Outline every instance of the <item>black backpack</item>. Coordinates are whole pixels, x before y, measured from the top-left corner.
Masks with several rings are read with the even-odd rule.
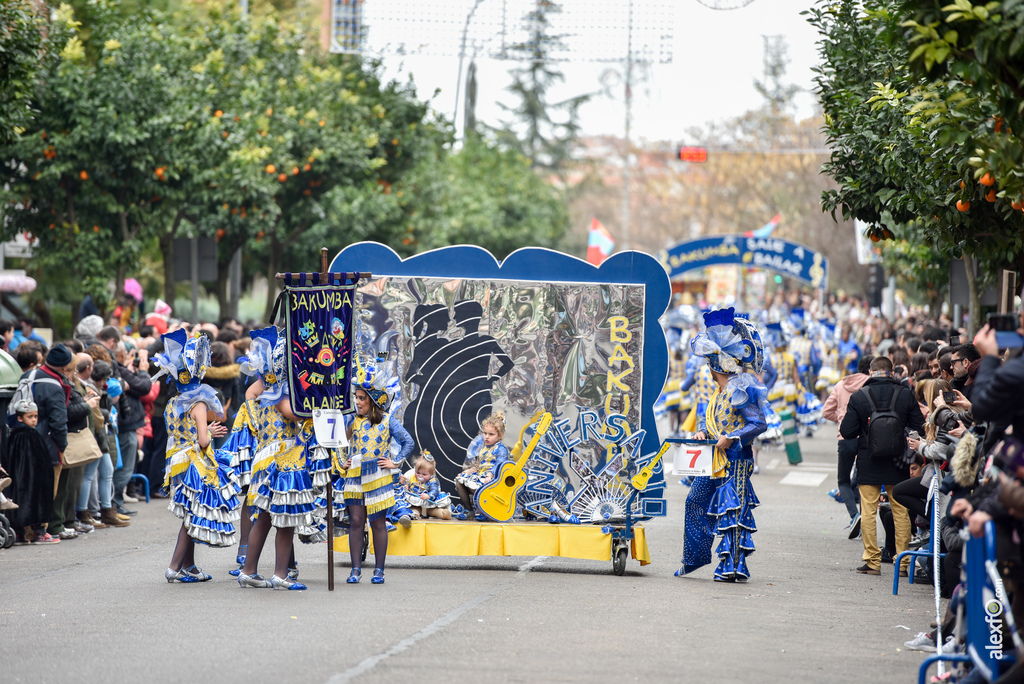
[[[867,399],[871,412],[868,422],[867,432],[870,459],[881,459],[886,458],[901,464],[907,451],[907,444],[904,423],[895,411],[895,405],[901,388],[895,387],[887,406],[881,408],[876,405],[867,387],[863,387],[860,391]]]

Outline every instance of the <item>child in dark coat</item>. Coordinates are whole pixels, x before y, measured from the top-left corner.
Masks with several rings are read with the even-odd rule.
[[[17,543],[26,544],[25,530],[30,527],[34,533],[33,544],[59,543],[60,539],[47,533],[45,525],[51,518],[54,493],[54,472],[47,447],[36,428],[38,420],[38,409],[35,403],[30,401],[22,401],[14,407],[17,421],[10,431],[6,452],[3,456],[3,466],[12,481],[7,494],[18,505],[17,509],[10,510],[6,514],[17,535]]]

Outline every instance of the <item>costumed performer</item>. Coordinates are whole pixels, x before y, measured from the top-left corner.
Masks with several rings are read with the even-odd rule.
[[[170,583],[177,581],[187,583],[207,581],[212,578],[195,566],[195,540],[213,546],[229,546],[236,542],[234,522],[239,519],[240,489],[233,471],[216,460],[211,440],[228,432],[218,419],[223,419],[224,411],[214,389],[201,383],[210,362],[209,338],[200,334],[190,337],[184,327],[162,336],[165,351],[154,356],[154,361],[161,369],[154,379],[165,373],[175,382],[178,394],[169,400],[164,414],[168,433],[164,486],[169,492],[169,509],[183,521],[165,578]]]
[[[506,428],[504,412],[495,410],[480,423],[480,433],[469,445],[463,467],[463,472],[456,476],[456,487],[465,510],[466,519],[471,521],[475,519],[475,495],[481,486],[491,481],[503,463],[512,459],[508,449],[502,442]]]
[[[408,505],[422,518],[436,518],[444,520],[451,520],[451,502],[450,495],[441,490],[439,481],[436,475],[436,465],[433,456],[426,450],[415,460],[414,467],[402,476],[404,486],[403,497]]]
[[[358,583],[361,578],[363,536],[361,532],[368,521],[373,537],[375,568],[371,583],[383,585],[388,537],[386,516],[395,504],[396,496],[395,482],[390,471],[397,467],[390,455],[392,439],[398,441],[400,448],[398,462],[404,461],[414,449],[414,441],[396,416],[386,414],[393,395],[385,374],[369,362],[363,363],[357,354],[356,358],[357,372],[353,379],[356,415],[353,419],[346,416],[349,444],[349,456],[345,464],[344,497],[350,520],[349,542],[351,571],[346,583]]]
[[[228,439],[217,452],[228,459],[242,489],[243,502],[247,501],[252,475],[252,463],[254,455],[258,452],[260,443],[259,426],[263,418],[263,408],[257,399],[263,390],[263,385],[257,381],[247,388],[244,401],[236,414]],[[252,526],[252,512],[247,503],[243,503],[243,509],[239,525],[239,540],[236,556],[237,568],[229,571],[230,575],[237,577],[245,563],[249,536]],[[246,357],[239,358],[241,374],[248,376],[259,376],[261,367],[269,367],[269,360],[263,358],[268,352],[272,354],[272,349],[268,350],[265,344],[251,347]]]
[[[691,343],[692,352],[706,358],[716,383],[716,390],[703,416],[696,439],[716,439],[711,478],[697,478],[687,498],[683,565],[675,574],[682,577],[711,562],[711,547],[716,533],[723,538],[716,551],[720,561],[714,575],[715,580],[723,582],[745,581],[750,577],[745,557],[754,551],[752,534],[756,529],[751,510],[759,504],[749,481],[753,468],[752,441],[766,429],[763,406],[767,403],[767,393],[754,374],[759,373],[763,365],[763,345],[756,328],[748,321],[734,317],[733,308],[705,313],[706,332],[699,334]]]
[[[312,421],[298,418],[293,414],[287,392],[287,379],[285,371],[286,338],[280,334],[275,325],[251,332],[252,344],[249,355],[242,363],[243,368],[259,371],[260,377],[253,386],[260,393],[257,400],[261,408],[257,426],[260,439],[253,459],[247,505],[252,507],[254,517],[244,564],[237,578],[240,587],[304,590],[306,586],[298,582],[293,557],[294,532],[296,527],[313,527],[315,523],[316,499],[312,477],[307,465],[307,448],[312,439]],[[259,559],[271,527],[276,528],[275,545],[276,556],[274,574],[268,581],[257,573]]]

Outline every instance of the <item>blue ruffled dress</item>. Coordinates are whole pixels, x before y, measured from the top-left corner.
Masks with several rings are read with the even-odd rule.
[[[203,404],[216,415],[223,415],[223,409],[212,386],[200,385],[172,398],[166,407],[165,416],[168,432],[164,486],[169,492],[169,509],[184,522],[187,533],[196,541],[214,546],[230,546],[237,543],[237,531],[234,523],[239,520],[241,500],[237,497],[241,492],[235,473],[226,463],[219,462],[211,445],[201,449],[197,442],[197,426],[190,413],[196,405]]]

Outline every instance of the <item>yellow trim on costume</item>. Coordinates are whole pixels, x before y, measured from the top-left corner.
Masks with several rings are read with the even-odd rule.
[[[708,404],[705,413],[706,425],[709,437],[717,440],[722,434],[722,429],[717,417],[717,407],[718,401],[722,393],[720,387],[715,390]],[[728,460],[724,449],[715,445],[713,452],[712,472],[711,477],[714,478],[725,477],[728,464]]]

